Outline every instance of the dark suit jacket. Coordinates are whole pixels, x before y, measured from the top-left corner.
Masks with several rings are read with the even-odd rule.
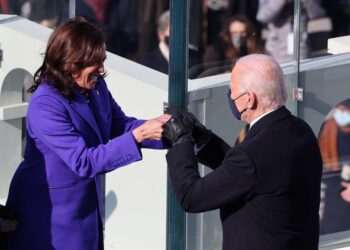
[[[240,144],[231,148],[221,139],[214,134],[206,146],[195,156],[192,142],[185,142],[177,145],[170,150],[167,155],[167,160],[176,195],[184,210],[191,212],[202,212],[219,208],[223,227],[223,250],[248,250],[252,249],[265,250],[309,250],[318,249],[320,186],[322,162],[318,144],[313,132],[305,122],[291,115],[284,106],[262,118],[250,129],[245,140]],[[213,172],[201,178],[197,166],[197,161],[212,168]]]
[[[169,68],[169,64],[168,62],[161,52],[158,45],[158,47],[152,51],[148,53],[142,58],[138,61],[141,64],[145,66],[166,74],[168,74]],[[202,61],[200,53],[194,50],[189,49],[188,53],[189,53],[189,60],[188,64],[189,72],[189,78],[192,79],[197,77],[198,75],[202,70],[201,63]]]
[[[169,65],[168,62],[162,54],[158,46],[156,49],[146,54],[139,62],[141,64],[145,66],[166,74],[168,74],[168,69]]]

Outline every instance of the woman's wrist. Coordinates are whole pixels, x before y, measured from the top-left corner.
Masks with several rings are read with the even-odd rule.
[[[139,127],[135,129],[132,132],[134,138],[137,143],[140,143],[144,141],[145,140],[144,138],[144,134],[141,128]]]

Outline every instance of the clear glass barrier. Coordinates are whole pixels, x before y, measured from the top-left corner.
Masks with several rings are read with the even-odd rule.
[[[244,55],[252,53],[266,53],[275,57],[278,62],[285,64],[294,60],[294,1],[254,0],[247,1],[211,0],[191,0],[190,5],[189,36],[189,78],[194,79],[229,72],[237,59]],[[157,1],[90,1],[86,0],[22,1],[1,1],[0,8],[0,13],[7,14],[16,14],[52,28],[65,19],[71,16],[82,16],[100,27],[105,34],[107,49],[111,52],[164,73],[168,71],[168,52],[169,21],[166,16],[161,17],[169,8],[169,0]],[[349,22],[350,4],[345,0],[334,1],[306,0],[301,2],[299,28],[300,26],[300,59],[312,58],[327,55],[327,39],[350,34]]]
[[[11,0],[9,1],[2,1],[0,5],[0,14],[14,14],[29,19],[49,28],[54,28],[64,19],[68,18],[69,14],[69,0],[37,1],[23,1]]]
[[[327,39],[350,34],[350,2],[345,0],[331,1],[310,0],[311,5],[305,0],[300,9],[300,55],[301,63],[298,86],[304,90],[304,101],[296,102],[291,99],[294,83],[295,68],[292,64],[294,48],[293,22],[294,8],[293,1],[284,1],[289,3],[278,8],[275,0],[230,1],[226,0],[191,0],[189,31],[189,78],[194,80],[188,83],[195,85],[202,79],[205,86],[210,85],[213,79],[205,77],[230,72],[235,62],[240,56],[251,53],[265,53],[270,54],[283,64],[289,95],[287,106],[308,123],[318,137],[324,161],[324,173],[322,186],[320,215],[322,235],[350,229],[350,222],[346,213],[350,208],[347,186],[350,169],[350,151],[346,145],[349,138],[350,94],[350,55],[330,56],[327,50]],[[169,38],[169,18],[166,12],[169,8],[169,0],[153,1],[113,1],[63,0],[27,1],[9,0],[0,2],[0,14],[16,14],[53,29],[61,22],[71,16],[82,16],[100,27],[105,36],[107,48],[110,52],[139,63],[163,73],[167,74],[168,70]],[[212,86],[201,89],[191,89],[189,96],[189,107],[206,125],[233,145],[240,131],[244,131],[244,124],[234,120],[228,108],[225,97],[229,76]],[[217,210],[212,212],[187,216],[187,250],[221,249],[221,226]],[[16,70],[10,76],[9,82],[16,82],[25,88],[30,82],[31,73]],[[18,143],[14,148],[2,148],[1,156],[11,155],[11,151],[23,151],[24,134],[20,132]],[[5,203],[8,181],[3,180],[4,176],[11,171],[0,175],[0,204]],[[264,8],[272,3],[276,5],[277,19],[268,16]],[[6,128],[23,128],[23,118],[5,124]],[[20,91],[17,95],[19,102],[26,102],[29,98]],[[209,170],[201,166],[201,173],[206,174]],[[0,108],[7,100],[0,99]],[[13,85],[8,85],[11,94]],[[9,159],[11,163],[19,159]]]
[[[349,84],[350,54],[343,54],[345,55],[332,56],[333,58],[324,59],[324,62],[328,61],[328,65],[318,66],[312,67],[312,63],[309,63],[309,68],[300,72],[300,78],[299,87],[304,90],[304,100],[298,104],[298,116],[310,124],[318,138],[323,160],[323,164],[324,172],[322,180],[320,215],[321,234],[327,234],[350,230],[350,223],[347,219],[347,212],[350,211],[350,201],[347,196],[350,191],[347,187],[350,172],[349,163],[350,152],[347,151],[347,146],[349,135],[348,128],[350,120],[346,119],[350,114],[348,110],[350,86]]]
[[[304,90],[304,99],[301,103],[292,100],[292,88],[288,86],[288,101],[286,105],[291,111],[297,104],[297,115],[309,124],[318,138],[324,157],[324,175],[322,179],[322,185],[320,213],[321,235],[350,230],[350,225],[347,221],[346,211],[350,208],[350,204],[342,199],[340,193],[343,188],[341,182],[346,182],[350,175],[349,159],[350,153],[347,153],[346,140],[350,136],[350,131],[346,134],[350,121],[346,120],[347,116],[347,105],[349,101],[350,86],[349,84],[350,54],[341,54],[301,61],[299,87]],[[189,92],[190,110],[206,125],[233,146],[244,131],[244,124],[234,119],[226,101],[225,95],[228,88],[229,75],[226,80],[222,80],[220,84],[215,84],[211,87],[200,88],[200,84]],[[203,250],[208,249],[221,249],[221,224],[218,211],[212,211],[207,213],[187,215],[187,249]],[[294,69],[292,64],[284,64],[283,69],[286,81],[289,82],[294,76]],[[198,79],[191,82],[194,86],[199,80],[203,86],[207,84],[206,81],[214,81],[209,79]],[[204,175],[211,171],[205,167],[200,165],[200,172]],[[336,123],[337,118],[340,124]]]

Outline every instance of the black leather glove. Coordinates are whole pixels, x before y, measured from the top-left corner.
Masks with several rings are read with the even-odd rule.
[[[183,113],[183,116],[192,121],[193,125],[193,130],[192,135],[197,147],[201,147],[205,145],[209,140],[212,134],[210,130],[209,130],[202,124],[200,122],[193,114],[188,112],[189,113]]]
[[[174,146],[183,142],[188,141],[194,142],[194,140],[192,136],[193,126],[192,120],[191,120],[189,116],[186,116],[182,113],[177,113],[172,116],[172,118],[165,124],[163,134],[163,140],[167,144]]]

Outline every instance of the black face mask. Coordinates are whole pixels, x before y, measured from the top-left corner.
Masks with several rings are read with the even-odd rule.
[[[227,94],[227,98],[230,108],[232,112],[232,113],[237,120],[241,120],[241,114],[238,110],[235,104],[235,100],[234,102],[231,98],[231,93],[230,90]]]
[[[231,99],[231,90],[229,90],[227,94],[227,97],[230,108],[234,116],[237,120],[241,120],[241,114],[248,109],[245,109],[240,112],[237,108],[236,103],[235,105],[235,100],[236,100],[240,97],[247,93],[247,92],[241,94],[234,100]]]
[[[170,43],[169,38],[169,36],[166,36],[164,41],[169,48]]]

